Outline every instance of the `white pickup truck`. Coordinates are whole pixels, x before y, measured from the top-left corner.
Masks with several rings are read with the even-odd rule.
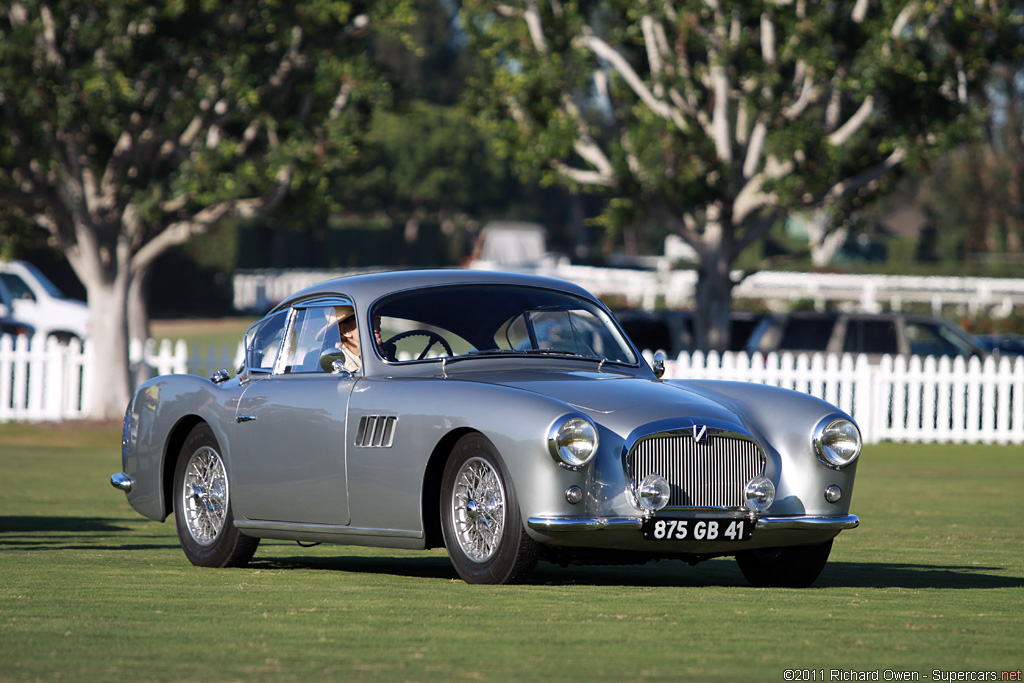
[[[86,303],[68,298],[34,266],[22,261],[0,262],[0,331],[12,333],[34,333],[44,339],[52,337],[64,342],[74,339],[85,339],[89,334],[89,313]]]

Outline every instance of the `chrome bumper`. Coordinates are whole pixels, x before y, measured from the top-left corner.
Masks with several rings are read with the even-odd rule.
[[[596,518],[574,517],[530,517],[527,522],[529,528],[542,532],[579,532],[613,530],[640,530],[643,522],[642,517],[610,517]],[[812,516],[764,517],[757,519],[755,530],[816,530],[820,531],[849,529],[859,527],[859,518],[853,514],[841,516]]]
[[[130,493],[134,482],[132,478],[123,473],[119,472],[114,474],[110,478],[110,482],[113,487],[126,493]]]

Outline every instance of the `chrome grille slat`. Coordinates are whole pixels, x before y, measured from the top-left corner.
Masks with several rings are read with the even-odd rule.
[[[764,473],[764,456],[756,443],[749,439],[719,434],[713,435],[706,441],[698,443],[688,435],[672,435],[647,437],[638,441],[628,456],[629,471],[636,484],[652,473],[658,473],[668,481],[672,489],[668,507],[708,507],[739,508],[743,506],[743,491],[749,480]]]

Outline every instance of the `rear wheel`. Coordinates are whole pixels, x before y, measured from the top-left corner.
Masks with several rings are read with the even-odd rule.
[[[758,587],[808,587],[816,580],[826,565],[834,541],[830,540],[818,545],[760,549],[741,552],[736,557],[740,570],[752,585]]]
[[[441,488],[441,519],[446,548],[456,572],[468,583],[495,584],[515,583],[522,580],[535,567],[541,546],[525,533],[514,488],[495,447],[483,435],[471,434],[462,438],[456,445],[446,465]]]
[[[208,425],[204,423],[195,427],[186,439],[179,456],[174,478],[174,514],[178,537],[186,556],[193,565],[213,567],[242,567],[251,559],[260,541],[242,534],[234,527],[230,498],[230,489],[226,470],[217,441]]]

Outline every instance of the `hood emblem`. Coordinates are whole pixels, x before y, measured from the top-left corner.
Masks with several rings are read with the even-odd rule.
[[[693,428],[693,435],[694,441],[698,443],[707,440],[708,433],[707,432],[707,426],[694,424],[692,430]]]

